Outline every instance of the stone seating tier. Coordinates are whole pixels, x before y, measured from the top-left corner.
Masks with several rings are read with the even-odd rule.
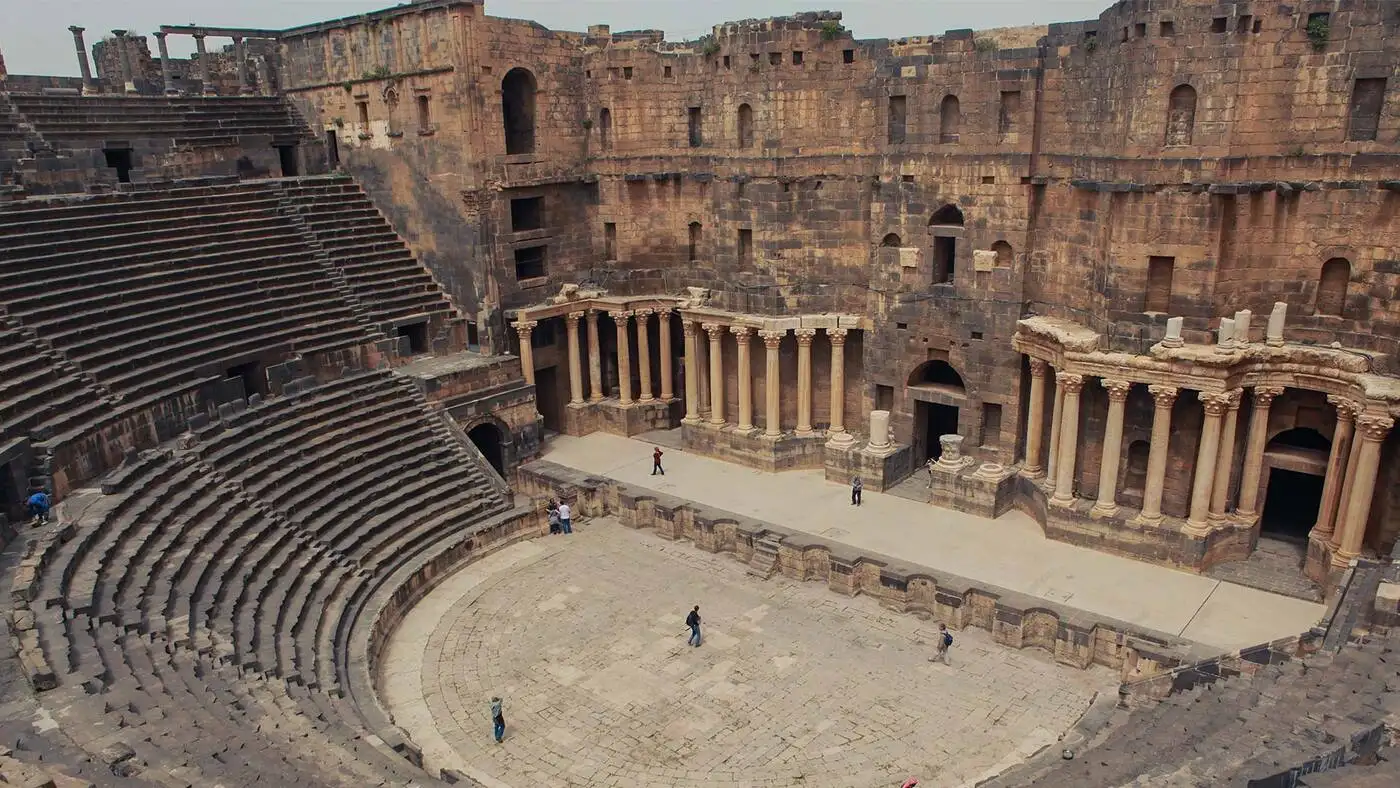
[[[68,533],[56,529],[41,551],[35,609],[40,646],[58,680],[57,692],[73,709],[62,727],[83,748],[85,731],[102,731],[132,750],[132,761],[199,783],[245,784],[255,778],[287,784],[372,785],[434,782],[391,751],[374,745],[373,727],[345,693],[350,634],[362,608],[379,584],[428,552],[509,506],[479,463],[430,412],[417,387],[384,371],[344,377],[294,395],[274,398],[198,430],[191,448],[147,451],[106,480],[101,515]],[[307,763],[320,763],[327,772],[304,773]]]
[[[49,141],[102,139],[167,138],[178,144],[220,144],[222,139],[232,140],[249,135],[268,135],[281,139],[295,140],[307,137],[308,130],[280,98],[247,97],[170,98],[152,97],[98,97],[13,94],[11,98],[15,109]]]

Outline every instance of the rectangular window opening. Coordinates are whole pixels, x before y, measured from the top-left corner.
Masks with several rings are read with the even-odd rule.
[[[513,232],[520,232],[544,229],[544,200],[542,196],[532,197],[511,199],[510,203],[511,217],[511,227]]]
[[[133,168],[133,153],[131,149],[104,149],[103,151],[107,167],[111,168],[116,170],[118,182],[125,183],[130,183],[130,173]]]
[[[617,232],[616,224],[612,222],[604,222],[604,255],[606,260],[616,260],[617,256],[616,252]]]
[[[1354,80],[1349,110],[1348,139],[1354,141],[1369,141],[1377,138],[1380,115],[1383,109],[1387,80],[1383,78],[1368,78]]]
[[[889,144],[903,144],[906,140],[906,96],[890,96],[888,107],[888,124],[887,135]]]
[[[777,66],[781,64],[782,56],[781,52],[773,52],[769,54],[769,61],[770,65]]]
[[[935,236],[933,248],[933,284],[940,284],[951,283],[953,279],[956,254],[956,238],[949,236]]]
[[[299,175],[299,164],[296,145],[280,145],[275,148],[277,148],[279,155],[279,160],[283,177],[293,177]]]
[[[731,68],[731,63],[729,54],[722,57],[723,67],[727,70]]]
[[[738,255],[740,262],[750,265],[753,261],[752,229],[739,229],[737,236]]]
[[[893,409],[893,387],[891,386],[876,384],[875,400],[876,410],[884,410],[888,411]]]
[[[702,236],[702,225],[697,222],[693,222],[689,225],[688,232],[688,261],[695,261],[699,259],[699,252]]]
[[[1228,17],[1217,17],[1212,19],[1212,26],[1211,31],[1214,33],[1223,33],[1227,32],[1228,22]]]
[[[1174,36],[1174,21],[1161,21],[1159,27],[1159,35],[1165,37]]]
[[[369,118],[368,103],[367,101],[357,101],[356,105],[359,119],[359,123],[363,126],[367,126],[370,122]]]
[[[1021,91],[1001,91],[1000,98],[1000,105],[998,119],[998,132],[1004,134],[1015,131],[1017,127],[1017,122],[1021,109]]]
[[[664,78],[671,78],[673,75],[673,67],[668,65],[664,66],[663,73]]]
[[[1249,33],[1252,28],[1253,19],[1252,15],[1242,15],[1237,18],[1236,30],[1237,34],[1244,34]]]
[[[546,276],[546,256],[547,246],[532,246],[514,250],[516,280],[519,281],[538,278]]]
[[[418,126],[420,131],[427,131],[431,130],[431,110],[430,97],[426,95],[420,95],[416,98],[418,113]]]
[[[690,147],[695,148],[701,147],[703,142],[702,133],[702,113],[700,107],[691,107],[687,109],[688,127],[688,142]]]
[[[854,63],[855,59],[855,51],[852,49],[847,49],[842,52],[843,63],[848,64]]]
[[[400,326],[397,330],[398,336],[408,339],[409,350],[412,355],[418,355],[428,353],[431,349],[428,338],[428,323],[426,321],[404,326]]]
[[[1147,35],[1147,25],[1145,22],[1135,23],[1134,29],[1136,38],[1145,38]]]
[[[633,67],[627,66],[623,68],[623,76],[625,80],[631,80],[633,77]]]
[[[793,65],[798,66],[803,65],[804,59],[804,53],[801,51],[793,51],[791,56]]]
[[[1165,313],[1169,312],[1174,262],[1174,257],[1168,256],[1150,256],[1148,263],[1148,276],[1144,309],[1145,312]]]

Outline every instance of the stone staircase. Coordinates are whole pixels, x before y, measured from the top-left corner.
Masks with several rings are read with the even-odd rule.
[[[764,531],[753,542],[754,549],[746,568],[746,575],[765,580],[770,579],[778,568],[779,550],[781,537]]]

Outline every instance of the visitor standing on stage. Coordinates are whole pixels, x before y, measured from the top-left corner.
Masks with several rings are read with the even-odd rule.
[[[698,612],[698,605],[696,605],[688,615],[686,619],[686,624],[689,628],[691,633],[688,644],[697,647],[701,645],[702,639],[700,630],[701,618]]]
[[[662,466],[661,459],[663,452],[659,447],[654,447],[653,458],[653,464],[652,475],[665,475],[665,472]]]
[[[561,502],[558,507],[558,514],[563,535],[572,533],[571,522],[571,507],[565,502]]]
[[[861,506],[863,483],[861,477],[857,476],[852,480],[851,493],[851,504],[857,506]]]

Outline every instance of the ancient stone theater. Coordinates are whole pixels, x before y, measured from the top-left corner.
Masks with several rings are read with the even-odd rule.
[[[924,786],[1395,786],[1400,702],[1400,157],[1400,5],[1392,0],[1121,0],[1088,21],[870,40],[832,11],[719,23],[698,40],[672,41],[660,30],[570,32],[491,15],[482,0],[424,0],[287,30],[176,24],[150,31],[70,29],[80,77],[0,73],[0,626],[0,784],[32,786],[446,785],[889,786],[917,777]],[[700,604],[702,645],[688,648],[682,618]],[[507,723],[492,742],[492,697]]]

